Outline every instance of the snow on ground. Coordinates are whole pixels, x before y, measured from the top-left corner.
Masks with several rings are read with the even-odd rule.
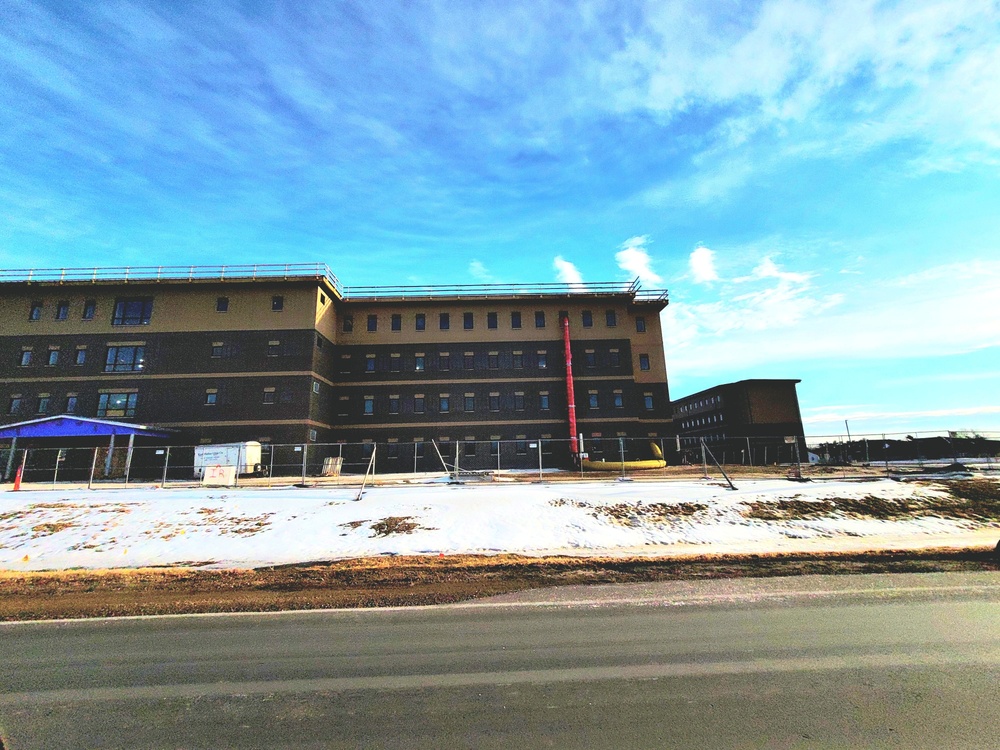
[[[132,567],[179,564],[243,567],[377,555],[517,552],[528,554],[677,554],[893,548],[985,543],[1000,536],[1000,528],[967,520],[921,517],[895,521],[837,516],[773,522],[745,517],[749,502],[876,497],[891,499],[933,494],[935,489],[890,481],[797,483],[780,480],[741,481],[736,492],[706,481],[451,485],[438,482],[418,486],[369,488],[358,502],[356,489],[344,488],[62,490],[7,492],[0,494],[0,570]]]

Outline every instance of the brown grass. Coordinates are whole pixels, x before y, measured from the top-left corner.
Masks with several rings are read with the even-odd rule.
[[[389,536],[395,534],[409,534],[416,530],[421,528],[418,524],[410,520],[413,516],[402,517],[390,516],[372,524],[370,528],[374,531],[373,536],[382,537]]]
[[[700,503],[682,502],[673,504],[661,503],[623,503],[595,506],[592,515],[596,517],[605,516],[611,519],[615,523],[628,526],[635,526],[647,523],[666,523],[675,518],[691,516],[698,512],[705,510],[708,506]]]

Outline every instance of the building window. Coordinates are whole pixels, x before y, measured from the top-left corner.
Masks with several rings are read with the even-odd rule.
[[[144,370],[144,346],[109,346],[107,352],[106,360],[104,372],[138,372]]]
[[[402,318],[401,314],[391,314],[391,331],[401,331],[402,327]]]
[[[612,309],[606,310],[606,325],[609,327],[616,327],[617,321],[616,311]]]
[[[653,397],[652,393],[644,393],[644,407],[648,412],[654,409]]]
[[[352,333],[354,329],[354,320],[352,315],[345,315],[342,322],[342,329],[344,333]]]
[[[314,380],[312,384],[312,390],[314,394],[319,394],[320,392],[320,384],[319,382]]]
[[[369,314],[367,317],[367,332],[376,332],[378,327],[378,319],[377,314]]]
[[[399,455],[399,442],[389,442],[387,446],[387,457],[391,459],[398,459]]]
[[[31,365],[32,361],[33,352],[30,350],[23,350],[21,353],[20,362],[20,366],[26,367]]]
[[[312,442],[316,442],[318,438],[318,434],[317,430],[313,428],[314,429],[309,429],[308,434],[308,440]]]
[[[112,320],[112,325],[149,325],[153,308],[153,300],[149,298],[121,298],[116,300]]]
[[[364,416],[372,416],[374,413],[374,400],[373,396],[364,396]]]
[[[512,353],[512,367],[515,369],[523,369],[523,356],[522,352],[517,351]]]
[[[280,341],[268,341],[267,354],[268,357],[278,357],[281,353],[281,345]]]
[[[416,355],[414,361],[414,367],[415,371],[421,372],[425,370],[425,357],[422,355]]]
[[[262,396],[262,403],[267,404],[271,404],[275,403],[275,388],[270,387],[264,389]]]
[[[520,329],[522,326],[522,317],[520,311],[511,311],[511,329]]]
[[[590,409],[599,409],[599,404],[598,395],[595,391],[588,394],[588,403]]]
[[[220,343],[216,344],[213,344],[211,348],[211,358],[222,358],[223,354],[224,345]]]
[[[425,411],[425,398],[422,396],[414,396],[414,414],[423,414]]]
[[[439,313],[439,326],[440,330],[449,330],[450,326],[450,313]]]
[[[390,371],[395,372],[401,372],[401,356],[398,354],[390,354]]]
[[[497,393],[491,393],[489,396],[489,411],[496,412],[500,410],[500,395]]]
[[[468,457],[475,457],[477,453],[477,444],[474,440],[463,443],[464,455]]]
[[[593,327],[593,315],[592,311],[588,310],[584,310],[582,313],[582,323],[583,327],[588,328]]]
[[[527,455],[527,441],[523,439],[519,439],[515,441],[515,451],[517,455]]]
[[[76,413],[78,402],[78,397],[75,395],[68,395],[66,398],[64,413],[68,414],[72,414]]]
[[[271,310],[275,312],[283,311],[284,307],[284,296],[279,295],[272,296]]]
[[[463,328],[466,330],[472,330],[474,327],[474,317],[472,312],[464,312],[463,315]]]
[[[645,371],[650,370],[650,362],[648,354],[639,354],[639,362],[640,370]]]
[[[620,354],[618,350],[612,350],[609,354],[609,363],[611,367],[615,368],[620,367]]]
[[[616,408],[623,408],[623,395],[621,391],[616,391],[613,395],[613,406]]]
[[[316,337],[316,347],[319,349],[323,348],[324,344],[324,340],[322,336],[323,335],[317,334]]]
[[[585,367],[592,368],[596,367],[596,353],[592,350],[587,350],[585,353]]]
[[[426,327],[426,317],[424,313],[417,313],[415,317],[415,330],[420,331],[424,331]]]
[[[450,371],[450,354],[446,353],[440,353],[438,361],[438,369],[441,371]]]
[[[58,320],[64,320],[68,319],[69,311],[69,302],[65,300],[62,300],[57,303],[55,319]]]
[[[216,303],[216,311],[220,313],[228,312],[229,306],[229,297],[218,297]]]
[[[131,392],[129,393],[102,393],[99,397],[97,412],[97,417],[131,417],[135,415],[137,399],[137,392]]]
[[[475,412],[475,396],[472,394],[465,394],[464,399],[464,411],[469,412]]]
[[[644,317],[638,317],[635,319],[636,331],[642,333],[646,332],[646,322]]]
[[[415,458],[420,459],[424,458],[424,443],[422,439],[414,439]]]
[[[490,449],[490,455],[497,458],[500,454],[500,440],[491,440]]]
[[[50,397],[47,395],[40,395],[37,400],[37,405],[36,412],[40,414],[47,413],[49,405]]]
[[[535,328],[545,328],[545,315],[544,311],[536,311],[534,315],[535,317]]]
[[[523,411],[525,407],[524,392],[516,392],[514,395],[514,409],[517,411]]]
[[[549,395],[547,392],[539,393],[539,410],[549,410],[550,406]]]
[[[218,391],[214,390],[206,390],[204,397],[204,405],[208,406],[212,406],[217,405],[218,399]]]
[[[86,300],[83,307],[82,318],[84,320],[93,320],[96,314],[96,300]]]
[[[33,301],[30,306],[29,315],[28,320],[33,322],[41,319],[43,307],[43,303],[40,301]]]
[[[48,353],[48,357],[47,366],[54,366],[58,364],[59,358],[59,349],[50,349]]]
[[[487,325],[488,329],[498,329],[498,312],[487,312]]]
[[[390,414],[399,414],[400,400],[398,395],[390,395],[389,399],[388,410]]]
[[[439,413],[448,413],[450,409],[450,398],[448,394],[443,394],[439,396]]]
[[[365,371],[370,373],[376,371],[376,360],[374,355],[369,355],[366,359],[366,364]]]
[[[288,404],[293,403],[294,399],[294,391],[289,388],[284,388],[280,393],[279,398],[279,402],[284,404]]]
[[[76,349],[75,358],[75,364],[78,366],[85,364],[86,358],[86,348]]]
[[[20,410],[22,399],[20,395],[14,395],[16,396],[11,396],[8,405],[8,414],[14,414]]]
[[[488,355],[488,369],[499,369],[499,358],[498,353],[490,352]]]
[[[547,354],[544,352],[539,352],[537,356],[537,365],[539,369],[547,369]]]
[[[471,353],[466,353],[463,357],[463,365],[464,369],[469,370],[473,370],[475,366],[474,361],[474,355]]]

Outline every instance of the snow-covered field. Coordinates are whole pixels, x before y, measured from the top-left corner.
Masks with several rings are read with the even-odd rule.
[[[780,480],[741,481],[736,492],[706,481],[453,485],[437,482],[416,486],[371,488],[356,502],[357,489],[140,489],[7,492],[0,494],[0,570],[131,567],[182,564],[241,567],[388,554],[436,554],[513,552],[529,554],[703,554],[707,553],[906,548],[996,543],[1000,529],[993,525],[927,516],[891,521],[838,515],[795,520],[769,521],[746,517],[749,504],[758,501],[877,497],[891,499],[933,494],[934,488],[890,481],[797,483]]]

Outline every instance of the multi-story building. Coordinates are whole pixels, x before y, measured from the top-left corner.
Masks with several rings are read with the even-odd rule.
[[[703,390],[673,402],[674,423],[681,449],[697,456],[702,440],[723,461],[723,450],[727,461],[760,464],[795,460],[795,443],[785,443],[786,438],[796,437],[802,460],[806,457],[803,426],[796,391],[797,379],[748,379]]]
[[[645,292],[635,284],[618,284],[344,288],[325,265],[312,265],[19,271],[0,272],[0,382],[4,424],[60,413],[139,422],[178,430],[178,440],[191,443],[254,440],[275,443],[398,443],[556,439],[569,437],[567,379],[562,319],[568,320],[578,430],[589,440],[610,437],[665,437],[673,434],[659,314],[667,303],[665,291]]]

